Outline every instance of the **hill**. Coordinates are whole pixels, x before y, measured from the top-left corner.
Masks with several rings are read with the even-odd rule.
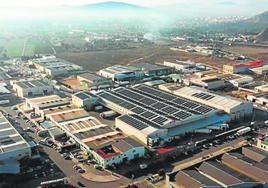
[[[256,40],[259,42],[268,42],[268,26],[267,28],[263,30],[260,34],[257,35]]]
[[[268,24],[268,11],[264,12],[249,19],[246,21],[248,22],[260,24]]]
[[[132,4],[120,2],[107,1],[107,2],[98,3],[94,4],[90,4],[84,5],[80,7],[78,7],[82,10],[92,10],[94,11],[99,10],[97,11],[101,10],[116,11],[120,10],[135,11],[145,10],[147,8],[139,6]]]

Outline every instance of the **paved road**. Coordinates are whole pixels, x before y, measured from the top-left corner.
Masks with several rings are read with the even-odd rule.
[[[194,165],[199,163],[203,161],[204,160],[208,160],[209,158],[213,158],[217,156],[221,155],[232,150],[238,149],[239,148],[243,146],[248,144],[248,143],[243,136],[240,138],[233,141],[228,142],[222,145],[215,147],[213,147],[209,149],[199,153],[190,158],[188,158],[179,162],[173,164],[174,167],[173,172],[175,172],[182,169],[187,168]],[[202,157],[207,155],[207,159],[203,159]]]
[[[78,181],[79,181],[86,185],[87,188],[113,188],[130,183],[131,182],[128,178],[123,178],[117,181],[106,183],[101,183],[97,182],[89,181],[83,178],[80,174],[75,171],[74,171],[73,167],[75,164],[73,161],[69,160],[64,160],[64,158],[57,152],[52,148],[44,146],[43,145],[44,150],[49,157],[65,175],[65,176],[69,178],[71,183],[74,185],[76,185]],[[14,117],[16,116],[16,112],[9,107],[0,107],[1,110],[3,110],[8,113],[13,117]],[[27,125],[26,121],[22,119],[16,119],[22,128],[26,128],[30,125]],[[27,133],[37,142],[41,139],[34,133]]]

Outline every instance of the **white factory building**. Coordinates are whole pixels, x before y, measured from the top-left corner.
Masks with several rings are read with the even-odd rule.
[[[252,77],[248,76],[243,76],[243,77],[230,80],[229,82],[235,86],[235,87],[239,87],[244,85],[249,84],[252,82],[253,82],[254,79]]]
[[[37,69],[41,72],[51,77],[68,76],[72,73],[73,74],[80,73],[83,69],[82,67],[69,62],[62,59],[57,58],[54,56],[43,56],[45,57],[35,59],[30,61],[31,64],[34,64]]]
[[[4,114],[0,113],[0,174],[3,173],[18,174],[20,171],[20,167],[19,160],[20,160],[24,158],[31,158],[32,156],[32,151],[30,143],[27,142],[11,124],[3,115]]]
[[[122,115],[116,119],[116,126],[129,136],[135,135],[138,139],[146,145],[153,147],[165,142],[170,141],[178,135],[183,135],[188,132],[192,132],[197,129],[205,128],[211,125],[220,124],[230,121],[229,115],[225,113],[220,113],[222,109],[217,109],[206,104],[197,102],[193,100],[162,91],[156,88],[145,85],[137,85],[133,87],[124,88],[122,87],[114,89],[110,91],[103,91],[96,94],[100,99],[99,102],[108,108]]]
[[[194,87],[184,87],[177,90],[173,91],[174,94],[184,98],[198,102],[202,104],[205,104],[209,106],[217,109],[222,110],[230,115],[232,120],[240,120],[252,115],[253,110],[253,106],[251,102],[245,102],[241,100],[233,98],[228,96],[224,96],[209,92],[206,90],[200,88]]]
[[[139,70],[139,68],[132,67],[132,66],[114,65],[115,66],[108,67],[99,71],[98,74],[103,77],[107,78],[111,78],[114,81],[118,82],[127,81],[138,80],[143,78],[144,74],[144,73]]]
[[[48,95],[53,93],[53,86],[50,85],[42,80],[27,80],[23,81],[19,81],[11,82],[12,87],[13,85],[13,90],[16,92],[17,96],[22,98],[38,96],[44,95]]]
[[[190,71],[190,69],[197,67],[195,66],[197,65],[193,62],[188,60],[188,61],[171,60],[170,60],[168,61],[164,61],[163,65],[166,66],[175,68],[175,69],[180,71],[184,73],[186,73]]]

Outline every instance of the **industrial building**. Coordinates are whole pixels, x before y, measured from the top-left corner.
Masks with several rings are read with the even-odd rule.
[[[82,86],[93,89],[111,88],[114,85],[112,79],[101,76],[94,73],[85,73],[77,76],[77,78]]]
[[[264,65],[264,62],[260,60],[255,60],[257,61],[253,61],[245,63],[239,63],[231,65],[224,65],[223,67],[223,71],[227,73],[236,74],[250,72],[250,69],[252,69],[260,67]]]
[[[26,98],[25,104],[26,106],[27,111],[32,111],[36,114],[41,116],[43,119],[45,116],[45,114],[55,113],[58,111],[62,111],[65,109],[62,107],[68,107],[66,108],[70,109],[70,102],[68,99],[59,97],[58,95],[48,95],[50,96],[46,96],[34,98]]]
[[[207,89],[211,90],[215,90],[220,89],[225,87],[226,85],[224,81],[224,80],[221,79],[217,77],[210,77],[206,76],[208,77],[203,77],[199,78],[191,77],[189,81],[190,81],[191,85],[197,86]]]
[[[260,183],[266,187],[268,186],[268,169],[264,169],[266,165],[263,163],[257,163],[253,160],[244,156],[244,155],[237,153],[227,153],[222,156],[222,160],[221,160],[223,164],[236,171],[247,176],[255,181]]]
[[[177,70],[182,72],[183,73],[187,73],[196,67],[196,64],[194,62],[187,60],[189,61],[184,61],[174,60],[170,61],[170,60],[168,61],[164,61],[163,65],[166,66],[175,68]]]
[[[7,88],[7,84],[5,83],[0,83],[0,105],[5,104],[6,104],[10,103],[10,99],[11,93]]]
[[[79,92],[77,93],[72,95],[72,104],[76,106],[77,107],[86,109],[90,110],[91,109],[97,104],[98,100],[98,98],[88,93],[83,92]]]
[[[248,146],[242,149],[242,154],[234,152],[235,153],[225,153],[219,160],[219,158],[202,162],[198,164],[179,171],[168,174],[167,179],[167,186],[175,188],[180,187],[199,187],[197,188],[206,187],[214,187],[237,188],[243,188],[264,187],[268,187],[268,167],[267,152],[262,151],[254,146],[252,147]]]
[[[242,120],[248,117],[251,117],[253,110],[253,105],[251,102],[247,102],[234,98],[227,96],[222,96],[197,87],[182,87],[184,88],[180,88],[177,90],[173,90],[173,93],[178,96],[185,98],[189,100],[192,100],[219,110],[222,110],[231,116],[232,121],[238,120]]]
[[[235,87],[239,87],[244,85],[252,83],[254,80],[251,76],[245,76],[243,77],[234,79],[229,81],[229,82],[235,86]]]
[[[124,138],[120,139],[114,141],[110,144],[103,147],[97,150],[96,151],[95,157],[101,166],[107,167],[133,160],[134,159],[140,158],[144,157],[145,153],[145,149],[143,145],[133,139],[129,137]]]
[[[80,148],[90,155],[92,155],[99,165],[105,168],[107,167],[126,162],[133,159],[143,157],[145,153],[145,149],[143,145],[136,141],[131,138],[126,138],[122,133],[115,130],[109,126],[103,124],[98,120],[90,115],[82,109],[72,109],[72,110],[53,113],[51,114],[46,114],[46,117],[59,128],[65,132],[69,136],[80,146]]]
[[[177,173],[175,177],[175,181],[174,182],[170,182],[169,186],[172,188],[181,188],[179,187],[188,188],[224,188],[221,185],[210,179],[204,175],[195,170],[182,170]]]
[[[42,80],[28,80],[24,81],[16,81],[11,83],[12,87],[13,85],[13,90],[16,92],[17,96],[22,98],[38,96],[43,95],[48,95],[53,93],[53,86],[50,85]]]
[[[144,143],[149,146],[157,145],[163,142],[170,141],[177,135],[181,135],[188,132],[192,132],[197,129],[208,127],[210,125],[218,124],[226,122],[230,120],[229,114],[219,113],[223,110],[219,110],[186,98],[179,97],[177,96],[146,85],[136,85],[135,87],[123,88],[122,87],[108,91],[99,92],[97,95],[100,99],[101,104],[123,115],[116,119],[116,126],[122,130],[126,135],[134,135]]]
[[[265,66],[250,69],[252,72],[258,75],[263,75],[268,73],[268,65],[263,65]]]
[[[132,66],[138,69],[143,72],[146,77],[154,77],[165,76],[171,74],[175,72],[175,68],[173,67],[169,67],[156,64],[143,63],[139,63]]]
[[[250,188],[259,186],[261,185],[254,180],[226,166],[218,161],[209,161],[207,162],[203,162],[198,169],[200,173],[201,173],[207,177],[221,185],[226,188]]]
[[[144,75],[144,73],[137,68],[131,66],[115,65],[114,66],[108,67],[99,71],[98,74],[106,78],[110,78],[114,81],[117,82],[132,81],[139,80],[143,79]]]
[[[34,145],[26,141],[12,125],[3,115],[4,114],[0,113],[0,174],[4,173],[13,174],[18,174],[20,171],[20,165],[19,161],[24,158],[30,158],[35,154],[34,149]]]
[[[68,76],[71,74],[78,74],[84,72],[82,67],[79,66],[69,62],[62,59],[57,58],[53,56],[44,56],[44,57],[31,60],[29,63],[35,65],[36,68],[41,72],[49,76],[50,77],[59,77]]]

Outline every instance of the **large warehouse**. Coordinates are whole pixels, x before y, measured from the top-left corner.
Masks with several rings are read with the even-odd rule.
[[[25,81],[20,81],[11,83],[12,87],[13,85],[13,90],[16,92],[17,96],[22,98],[27,97],[31,97],[43,95],[48,95],[53,93],[53,86],[50,85],[42,80],[27,80]]]
[[[19,161],[23,158],[31,158],[32,156],[32,151],[30,143],[27,142],[12,125],[3,115],[4,114],[0,113],[0,173],[16,174],[20,172],[20,166]]]
[[[142,141],[145,145],[153,146],[163,141],[169,141],[175,137],[175,136],[184,134],[187,132],[192,132],[197,129],[208,127],[208,126],[226,122],[230,120],[229,114],[219,113],[223,111],[208,106],[204,104],[198,103],[193,100],[182,98],[149,86],[143,85],[136,85],[135,87],[129,88],[125,88],[121,87],[110,91],[104,91],[97,94],[100,99],[100,103],[109,108],[123,115],[116,119],[116,126],[129,135],[134,135]]]
[[[172,92],[174,93],[174,94],[187,99],[192,100],[193,100],[202,104],[205,104],[213,108],[219,109],[224,111],[230,115],[232,120],[234,121],[236,120],[240,120],[251,116],[253,111],[253,106],[251,102],[247,102],[227,96],[223,96],[213,93],[209,92],[206,90],[201,88],[195,87],[184,87]]]

